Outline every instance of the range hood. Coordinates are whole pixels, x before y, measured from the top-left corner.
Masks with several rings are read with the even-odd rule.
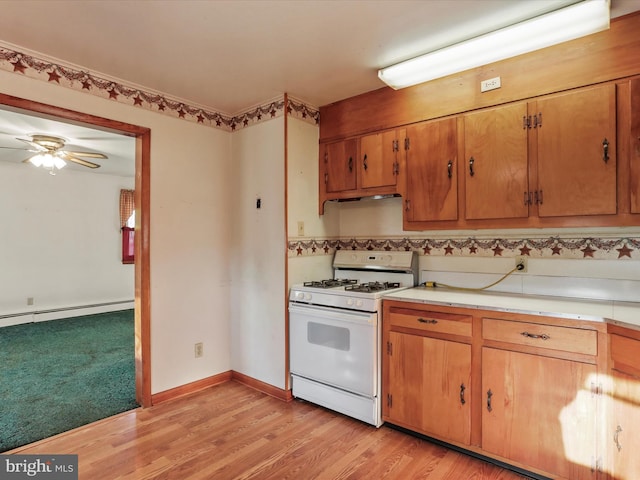
[[[346,202],[350,202],[366,200],[377,200],[391,198],[396,197],[400,197],[400,194],[385,194],[383,195],[377,195],[365,196],[349,198],[342,198],[338,199],[326,200],[326,202],[341,203]]]

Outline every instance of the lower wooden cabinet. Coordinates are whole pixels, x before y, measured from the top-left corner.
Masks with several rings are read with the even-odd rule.
[[[482,450],[561,477],[574,480],[593,479],[592,465],[598,454],[596,435],[596,426],[598,415],[597,395],[589,390],[590,383],[597,375],[595,365],[493,348],[482,348],[482,391],[484,396],[482,418]]]
[[[470,441],[471,421],[470,407],[471,389],[471,316],[444,313],[424,310],[418,311],[402,308],[394,308],[388,312],[384,326],[384,340],[386,347],[383,372],[384,378],[383,419],[407,428],[413,429],[444,440],[468,445]]]
[[[610,334],[610,352],[611,358],[609,404],[611,415],[606,433],[607,445],[611,461],[609,461],[611,478],[617,480],[634,480],[640,477],[640,332],[626,329],[617,329],[616,333]]]
[[[614,395],[613,423],[619,422],[621,428],[608,432],[621,446],[618,460],[612,460],[610,451],[619,445],[604,438],[612,423],[608,421],[609,401],[606,392],[608,353],[607,327],[606,323],[389,300],[383,301],[383,355],[382,366],[383,420],[419,433],[550,478],[570,480],[637,480],[640,476],[639,446],[640,414],[640,334],[633,348],[637,370],[616,373],[618,380]]]

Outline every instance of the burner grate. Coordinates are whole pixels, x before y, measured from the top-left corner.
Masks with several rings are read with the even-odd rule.
[[[349,285],[345,286],[345,290],[349,291],[369,293],[374,292],[382,291],[400,287],[400,283],[396,282],[368,282],[368,283]]]
[[[322,288],[330,288],[344,286],[353,285],[358,283],[358,281],[354,279],[326,279],[326,280],[303,282],[305,287]]]

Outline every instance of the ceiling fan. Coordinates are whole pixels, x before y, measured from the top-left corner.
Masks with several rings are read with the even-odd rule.
[[[30,139],[16,138],[16,139],[25,143],[33,148],[27,150],[36,154],[22,161],[26,163],[28,162],[36,166],[42,166],[50,170],[50,174],[55,174],[55,169],[62,169],[66,164],[66,162],[71,162],[94,169],[101,166],[98,164],[79,157],[84,157],[96,159],[107,159],[108,157],[101,153],[81,151],[74,151],[64,150],[66,139],[56,136],[37,134],[29,135]],[[13,148],[11,147],[1,147],[4,148]]]

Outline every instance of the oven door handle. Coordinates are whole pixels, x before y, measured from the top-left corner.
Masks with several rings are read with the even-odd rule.
[[[348,322],[358,324],[377,325],[377,313],[353,311],[335,308],[313,305],[300,304],[293,302],[289,302],[289,311],[291,315],[296,313],[308,316],[312,316],[325,319],[342,322]]]

